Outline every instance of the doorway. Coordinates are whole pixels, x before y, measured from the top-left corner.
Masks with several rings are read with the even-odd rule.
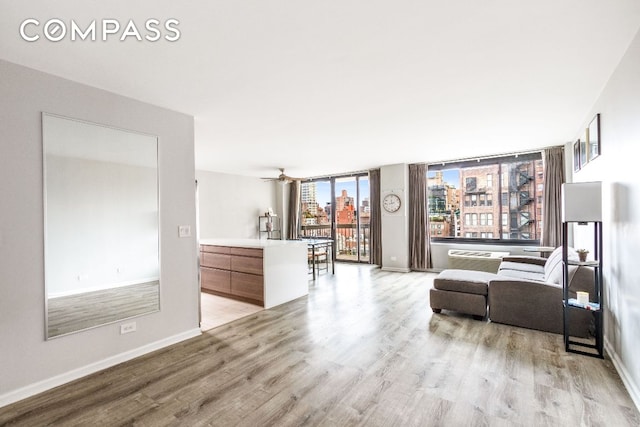
[[[199,188],[197,179],[195,184],[196,198],[196,219],[195,232],[197,244],[198,264],[198,279],[197,283],[199,295],[199,300],[198,305],[200,330],[206,331],[246,316],[255,313],[264,309],[263,307],[211,294],[201,290],[200,259],[200,250],[199,246],[200,236],[200,211]]]
[[[301,237],[317,237],[332,238],[334,242],[334,252],[337,261],[368,263],[370,259],[370,201],[369,178],[367,172],[345,176],[324,178],[301,183]]]

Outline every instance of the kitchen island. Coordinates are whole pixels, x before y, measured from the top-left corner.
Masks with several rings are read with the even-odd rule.
[[[270,308],[308,294],[307,259],[307,243],[300,241],[251,239],[200,239],[200,257],[201,289],[206,292],[232,298]]]

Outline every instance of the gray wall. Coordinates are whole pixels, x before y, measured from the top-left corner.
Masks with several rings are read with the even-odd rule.
[[[398,164],[394,165],[388,165],[380,167],[381,202],[386,195],[392,192],[398,194],[401,199],[401,207],[396,213],[388,213],[381,209],[382,216],[381,220],[382,232],[382,268],[391,271],[398,271],[405,272],[409,271],[408,217],[408,212],[407,208],[409,203],[407,199],[408,185],[408,165],[404,164]]]
[[[46,276],[47,293],[49,297],[76,294],[159,279],[159,248],[157,236],[158,224],[157,170],[153,168],[86,159],[46,155],[46,244],[51,250],[47,251]],[[86,245],[87,240],[96,245]]]
[[[640,181],[638,153],[640,137],[640,51],[640,32],[635,38],[595,104],[588,114],[582,127],[576,131],[575,140],[583,135],[586,127],[596,113],[601,113],[602,154],[573,176],[575,182],[603,181],[603,249],[605,301],[605,342],[606,348],[638,407],[640,407],[640,364],[637,357],[640,351],[640,270],[636,265],[640,251]],[[585,245],[582,227],[575,227],[575,246]]]
[[[258,216],[264,214],[270,206],[281,219],[283,217],[277,202],[276,189],[282,185],[256,178],[204,171],[197,171],[200,238],[258,238]]]
[[[0,329],[0,406],[105,367],[199,333],[198,320],[197,255],[195,238],[178,238],[178,225],[195,226],[195,187],[193,118],[59,78],[0,60]],[[45,341],[44,301],[42,143],[41,116],[42,111],[159,136],[160,221],[161,261],[161,311],[137,318],[137,332],[125,335],[119,335],[119,324],[108,325],[72,335]]]

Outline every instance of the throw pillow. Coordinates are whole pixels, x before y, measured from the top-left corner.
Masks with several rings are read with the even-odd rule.
[[[555,249],[549,257],[544,267],[545,277],[545,282],[549,283],[560,284],[562,283],[563,268],[562,263],[562,247],[560,247]],[[572,248],[568,248],[568,259],[577,261],[579,258],[577,252]],[[576,267],[572,266],[569,269],[571,278],[575,273]]]

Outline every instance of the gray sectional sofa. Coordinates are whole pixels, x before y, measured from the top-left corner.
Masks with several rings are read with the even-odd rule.
[[[430,303],[433,311],[438,313],[443,309],[457,311],[483,318],[487,312],[490,321],[556,333],[563,333],[563,300],[562,277],[563,273],[562,248],[556,248],[548,258],[525,256],[510,256],[504,257],[496,274],[463,270],[445,270],[434,279],[434,285],[430,295]],[[576,291],[585,291],[593,295],[594,289],[594,275],[591,267],[577,266],[569,266],[569,293],[574,299]],[[593,315],[588,312],[581,312],[572,310],[569,330],[571,335],[581,337],[589,337]],[[569,259],[578,259],[578,255],[573,248],[568,248]]]

